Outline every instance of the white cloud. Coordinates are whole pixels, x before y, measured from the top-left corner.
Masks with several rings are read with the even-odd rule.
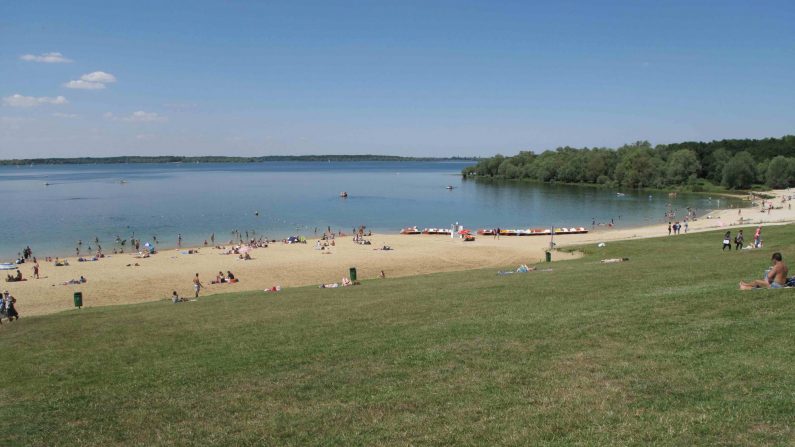
[[[52,52],[48,53],[44,53],[40,55],[27,54],[20,56],[20,59],[24,61],[46,63],[69,63],[73,62],[73,61],[65,57],[61,53],[57,52]]]
[[[91,90],[104,89],[106,85],[98,82],[90,82],[82,80],[73,80],[63,84],[66,88],[77,89],[82,89]]]
[[[82,75],[79,80],[72,80],[62,85],[65,87],[72,89],[77,89],[94,90],[105,89],[106,85],[104,84],[113,83],[117,81],[116,77],[112,74],[101,71],[97,71]]]
[[[53,117],[64,118],[72,119],[74,118],[78,118],[78,115],[74,114],[66,113],[56,112],[52,114]]]
[[[85,74],[81,76],[81,80],[88,82],[100,83],[104,84],[116,82],[116,77],[112,74],[101,71],[96,71],[91,73]]]
[[[62,105],[68,103],[65,97],[61,96],[53,97],[40,97],[24,96],[19,94],[15,94],[3,98],[3,104],[12,107],[32,107],[44,104]]]
[[[104,118],[115,121],[136,122],[163,122],[167,121],[167,117],[162,116],[155,112],[136,111],[127,116],[117,116],[110,112],[103,114]]]

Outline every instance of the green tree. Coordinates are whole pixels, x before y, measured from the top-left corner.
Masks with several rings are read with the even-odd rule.
[[[749,188],[753,183],[756,177],[754,162],[753,157],[747,152],[744,151],[736,153],[726,164],[723,169],[722,185],[733,189],[742,188]]]
[[[765,176],[766,184],[772,188],[784,188],[788,187],[792,184],[793,178],[792,166],[793,166],[792,160],[782,156],[776,156],[769,162]]]
[[[692,176],[697,175],[701,167],[695,152],[688,149],[682,149],[675,152],[670,155],[666,164],[666,183],[674,185],[679,185],[683,184]]]
[[[637,145],[634,147],[626,147],[619,150],[620,160],[615,171],[615,179],[621,186],[633,188],[641,187],[660,186],[660,175],[663,164],[662,160],[656,157],[651,148],[641,145]]]

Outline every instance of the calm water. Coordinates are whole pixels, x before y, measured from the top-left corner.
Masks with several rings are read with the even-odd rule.
[[[148,242],[155,234],[162,246],[176,246],[177,233],[182,233],[184,244],[199,245],[215,231],[217,241],[227,241],[234,229],[280,238],[296,233],[311,235],[328,227],[345,231],[362,224],[375,231],[394,232],[405,226],[446,227],[457,221],[469,228],[490,227],[514,228],[543,227],[553,225],[590,226],[592,218],[605,222],[615,219],[621,225],[636,225],[662,220],[669,199],[664,194],[630,193],[618,198],[614,191],[593,188],[465,181],[458,174],[467,162],[274,162],[258,164],[187,164],[0,167],[0,193],[4,199],[0,212],[4,226],[0,243],[0,259],[10,259],[28,243],[39,256],[73,254],[77,239],[82,239],[85,247],[98,236],[106,252],[111,251],[115,237],[136,237]],[[727,205],[726,199],[709,201],[706,197],[681,195],[672,205],[682,210],[688,206],[701,210]],[[349,192],[347,200],[339,197],[340,190]],[[456,186],[452,191],[444,189],[446,185]]]

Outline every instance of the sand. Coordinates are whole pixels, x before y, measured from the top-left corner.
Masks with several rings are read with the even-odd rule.
[[[381,270],[385,271],[387,278],[472,269],[514,267],[522,263],[530,265],[542,261],[550,242],[549,237],[543,236],[493,238],[489,236],[482,236],[472,243],[448,236],[375,234],[368,238],[373,245],[354,244],[351,237],[338,238],[334,247],[321,251],[314,249],[314,239],[305,244],[272,243],[269,247],[251,250],[252,260],[244,261],[213,248],[200,248],[197,254],[181,254],[181,250],[164,250],[149,258],[138,259],[129,254],[113,255],[95,262],[77,262],[76,258],[67,258],[71,265],[60,267],[39,260],[41,279],[33,279],[31,262],[19,266],[27,281],[3,284],[17,299],[17,307],[22,317],[46,314],[73,309],[73,292],[82,291],[84,307],[129,304],[168,299],[174,289],[182,296],[193,296],[192,279],[197,272],[205,286],[199,298],[213,294],[265,289],[277,285],[283,287],[314,285],[341,281],[351,267],[356,267],[359,279],[377,278]],[[786,191],[775,191],[774,205],[784,208],[762,213],[757,208],[743,208],[740,215],[737,209],[718,210],[689,224],[689,232],[695,232],[725,228],[735,230],[741,227],[795,222],[795,211],[788,209],[788,203],[782,204],[781,197],[791,195]],[[556,248],[583,244],[652,237],[668,237],[667,222],[642,227],[621,228],[620,224],[613,228],[599,228],[587,234],[555,236]],[[234,284],[210,284],[218,272],[232,271],[241,282]],[[88,283],[77,285],[61,285],[66,281],[79,278],[82,274]],[[553,260],[572,259],[576,254],[554,252]],[[392,246],[390,251],[376,250],[383,245]],[[746,241],[751,241],[753,233],[747,232]]]

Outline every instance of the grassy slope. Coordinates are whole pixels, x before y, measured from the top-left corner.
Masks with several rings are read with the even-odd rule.
[[[795,255],[795,226],[765,229],[768,246],[762,251],[721,253],[719,232],[612,244],[603,249],[588,248],[584,259],[553,264],[554,271],[499,277],[491,270],[365,282],[361,287],[331,290],[293,289],[276,294],[248,293],[219,296],[184,305],[165,303],[90,309],[40,317],[24,319],[0,328],[3,348],[0,387],[0,445],[247,445],[376,445],[380,444],[515,445],[625,444],[644,445],[790,444],[794,442],[795,386],[795,291],[738,291],[736,282],[762,274],[772,250],[782,250],[787,261]],[[603,265],[598,258],[630,256],[630,263]]]

